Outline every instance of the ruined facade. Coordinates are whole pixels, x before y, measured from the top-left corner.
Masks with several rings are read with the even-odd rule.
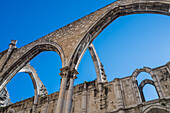
[[[110,82],[106,82],[101,85],[103,86],[100,86],[96,80],[90,82],[86,82],[73,87],[73,92],[72,105],[71,109],[71,113],[170,113],[170,65],[169,61],[166,65],[159,67],[153,69],[146,67],[140,69],[136,69],[131,76],[128,76],[124,78],[117,78]],[[57,102],[58,102],[59,92],[58,92],[48,95],[41,96],[38,100],[37,107],[36,105],[35,113],[54,113],[56,108]],[[32,113],[33,111],[34,101],[35,97],[34,97],[27,99],[8,106],[0,109],[0,113]],[[154,86],[156,90],[159,97],[158,99],[153,100],[149,101],[145,101],[145,97],[144,97],[142,89],[146,84],[150,84]],[[141,72],[144,72],[149,73],[153,80],[147,79],[143,80],[139,86],[136,79]]]
[[[118,0],[84,17],[49,34],[20,48],[16,48],[16,40],[12,40],[10,44],[8,49],[0,53],[0,88],[1,94],[3,94],[7,97],[1,98],[5,103],[8,98],[8,93],[4,89],[11,79],[19,72],[24,72],[29,73],[32,79],[34,85],[35,93],[34,98],[27,99],[21,102],[13,104],[4,108],[1,108],[1,112],[6,113],[13,113],[17,112],[26,113],[72,113],[89,113],[93,112],[98,113],[108,112],[123,113],[153,113],[151,112],[160,113],[169,112],[169,97],[170,93],[169,88],[170,83],[169,66],[169,62],[164,66],[153,69],[145,67],[144,68],[135,70],[131,76],[125,78],[119,79],[118,78],[111,82],[107,82],[107,77],[104,70],[103,66],[98,57],[94,47],[92,44],[93,41],[106,27],[118,17],[132,14],[147,13],[161,14],[169,16],[170,14],[170,0]],[[60,91],[56,93],[48,95],[45,87],[37,76],[36,71],[28,64],[31,60],[43,51],[54,51],[58,53],[61,59],[62,63],[62,67],[60,75],[62,78],[60,87]],[[82,57],[87,49],[89,49],[91,55],[94,63],[96,72],[97,80],[89,83],[86,83],[73,87],[74,81],[76,78],[77,73],[78,75],[77,69]],[[151,84],[155,87],[159,96],[159,99],[152,101],[146,103],[143,93],[143,87],[147,84]],[[153,77],[153,81],[145,79],[138,87],[136,79],[139,73],[144,71],[148,73]]]

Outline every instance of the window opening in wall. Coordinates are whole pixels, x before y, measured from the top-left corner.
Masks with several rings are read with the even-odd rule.
[[[143,88],[143,92],[145,100],[145,101],[156,100],[154,99],[159,99],[158,93],[157,92],[155,86],[154,86],[150,84],[146,84]]]

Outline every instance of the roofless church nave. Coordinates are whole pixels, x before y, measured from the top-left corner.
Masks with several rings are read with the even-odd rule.
[[[0,109],[0,113],[170,113],[170,64],[167,60],[168,63],[160,67],[154,68],[144,67],[140,69],[136,69],[131,75],[124,78],[117,78],[110,82],[107,81],[107,77],[103,66],[92,43],[105,28],[118,17],[134,14],[148,13],[155,14],[170,15],[170,0],[118,0],[78,20],[59,29],[20,48],[16,48],[16,40],[12,40],[8,49],[0,53],[0,102],[1,107]],[[42,52],[45,51],[53,51],[59,54],[62,62],[62,66],[60,76],[62,77],[60,87],[60,91],[49,95],[48,94],[47,90],[33,67],[29,63],[32,59]],[[8,92],[6,86],[9,82],[18,72],[28,73],[32,80],[35,94],[33,98],[26,99],[20,102],[13,104],[10,101]],[[73,87],[74,82],[79,73],[77,70],[83,56],[87,49],[89,49],[91,56],[93,60],[96,72],[96,81],[86,82]],[[151,101],[145,101],[145,97],[143,93],[143,87],[148,84],[153,85],[159,98]],[[141,72],[145,72],[149,73],[153,80],[144,79],[139,85],[136,79]]]

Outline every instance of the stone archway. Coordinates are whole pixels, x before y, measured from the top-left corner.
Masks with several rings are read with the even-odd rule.
[[[153,85],[155,88],[156,89],[154,81],[150,80],[150,79],[145,79],[145,80],[143,80],[138,87],[139,88],[139,92],[140,92],[141,98],[142,99],[142,102],[145,102],[145,98],[143,93],[143,89],[146,84],[150,84],[150,85]],[[157,92],[158,95],[159,96],[158,92]],[[156,90],[157,91],[157,90]]]
[[[132,76],[133,80],[136,80],[137,76],[142,72],[145,72],[151,75],[152,78],[154,75],[154,73],[151,68],[147,67],[142,67],[144,68],[137,69],[133,72]]]
[[[19,72],[21,72],[28,73],[30,76],[32,80],[34,88],[34,103],[32,108],[32,112],[34,113],[36,109],[38,102],[39,97],[41,97],[47,95],[48,95],[47,89],[46,89],[44,84],[42,82],[38,76],[38,74],[37,74],[35,69],[28,63],[27,65],[22,68]]]
[[[89,49],[88,47],[91,57],[92,58],[96,73],[98,83],[102,83],[107,82],[107,77],[106,77],[104,68],[101,62],[100,61],[99,57],[98,57],[97,53],[93,44],[90,44]],[[80,60],[79,60],[78,64],[75,66],[76,71],[79,65],[80,61]],[[81,56],[81,58],[79,59],[82,59],[83,56]]]
[[[150,84],[155,86],[156,90],[157,91],[160,98],[164,98],[164,95],[162,91],[159,83],[154,72],[151,68],[147,67],[142,67],[144,68],[136,69],[132,74],[133,87],[135,91],[135,95],[137,99],[139,104],[143,102],[144,102],[145,99],[144,98],[143,92],[140,91],[142,91],[141,87],[142,89],[146,83]],[[148,79],[143,80],[139,86],[138,85],[138,81],[136,80],[137,76],[142,72],[145,72],[150,74],[153,79],[153,81],[147,80]]]
[[[4,69],[4,71],[1,71],[1,73],[4,72],[1,77],[0,86],[0,90],[3,90],[1,89],[7,85],[7,84],[19,71],[20,70],[31,60],[40,53],[44,51],[54,51],[58,53],[59,54],[62,61],[62,65],[66,65],[64,63],[64,58],[65,60],[63,52],[59,45],[55,43],[45,42],[41,42],[37,43],[33,42],[31,44],[27,45],[28,47],[23,49],[22,51],[22,47],[20,51],[19,50],[20,54],[16,53],[15,55],[15,51],[19,52],[15,49],[14,51],[13,49],[14,53],[13,53],[15,57],[12,59],[11,60],[14,60],[15,58],[15,62],[13,63],[9,66],[8,67],[7,63]],[[4,53],[6,54],[2,56],[6,56],[7,53]],[[9,63],[10,61],[10,60],[8,61]]]
[[[169,9],[170,5],[170,3],[166,1],[167,2],[161,1],[156,1],[152,0],[152,2],[144,1],[146,0],[136,1],[130,1],[132,0],[127,1],[121,0],[119,0],[97,11],[90,15],[97,15],[98,17],[89,28],[81,38],[81,42],[78,45],[72,56],[69,61],[70,61],[69,67],[70,65],[72,68],[76,66],[79,61],[84,53],[88,47],[99,34],[112,22],[119,17],[122,16],[133,14],[149,13],[153,14],[157,14],[170,15]]]

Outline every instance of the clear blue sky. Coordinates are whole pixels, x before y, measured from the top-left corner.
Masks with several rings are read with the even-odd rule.
[[[166,64],[170,58],[170,43],[169,45],[170,39],[169,27],[170,25],[170,17],[162,15],[144,14],[132,15],[121,17],[117,19],[113,22],[95,39],[93,43],[97,51],[99,57],[105,68],[106,73],[110,82],[115,78],[120,78],[125,77],[131,75],[136,68],[140,68],[146,66],[153,68]],[[76,20],[110,3],[115,2],[111,0],[86,0],[82,1],[78,0],[35,0],[16,0],[18,1],[10,0],[0,0],[0,35],[1,39],[0,44],[0,51],[3,51],[8,48],[8,45],[12,39],[18,40],[17,47],[19,48],[39,38]],[[32,60],[31,63],[37,71],[40,78],[47,88],[48,92],[52,93],[59,90],[60,82],[60,77],[58,74],[61,67],[61,62],[60,58],[58,54],[54,52],[43,52]],[[12,102],[20,101],[21,99],[25,99],[33,96],[34,94],[33,86],[30,77],[25,73],[18,73],[11,81],[7,86],[10,96]],[[82,59],[78,69],[79,75],[75,82],[75,85],[81,83],[85,81],[90,81],[96,79],[95,70],[89,51],[87,51]],[[151,97],[155,97],[153,93],[148,93],[150,89],[150,84],[144,88],[147,100],[152,99]],[[141,73],[139,77],[139,82],[146,77],[150,77],[151,76],[145,73]]]

